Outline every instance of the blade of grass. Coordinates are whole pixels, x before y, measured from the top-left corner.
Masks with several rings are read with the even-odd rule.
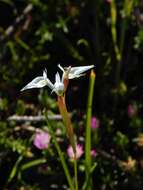
[[[11,171],[7,181],[9,184],[15,176],[17,172],[18,168],[19,165],[23,158],[23,154],[19,156]]]
[[[86,173],[86,179],[85,184],[88,184],[89,184],[88,189],[88,190],[92,189],[92,181],[90,176],[91,164],[91,153],[90,155],[91,147],[91,124],[92,110],[92,106],[94,90],[95,78],[96,75],[95,74],[93,70],[92,70],[90,75],[89,84],[88,96],[87,105],[87,109],[86,124],[86,128],[85,145],[85,161],[86,171],[85,169]],[[87,185],[83,185],[85,186]]]
[[[42,158],[40,159],[38,159],[27,162],[28,163],[22,164],[22,165],[19,170],[18,175],[18,180],[22,183],[24,183],[22,176],[22,171],[23,171],[35,166],[46,163],[48,161],[46,159]]]
[[[29,168],[33,167],[40,164],[46,163],[46,159],[42,158],[43,159],[38,159],[30,161],[31,162],[26,163],[21,166],[21,170],[25,170]]]

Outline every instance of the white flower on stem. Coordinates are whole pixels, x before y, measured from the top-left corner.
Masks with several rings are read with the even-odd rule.
[[[64,93],[64,85],[63,80],[60,79],[60,76],[58,72],[57,72],[55,76],[55,80],[54,87],[52,90],[53,93],[54,91],[57,95],[62,96]]]
[[[47,77],[47,73],[46,68],[43,72],[43,76],[42,76],[37,77],[34,79],[23,88],[20,90],[23,91],[28,89],[37,88],[41,88],[45,86],[47,86],[53,91],[51,92],[55,92],[58,96],[62,96],[64,92],[64,86],[63,82],[60,78],[60,76],[58,72],[56,73],[55,78],[55,83],[53,84]]]
[[[63,68],[59,63],[58,67],[63,71],[63,79],[67,79],[65,78],[69,79],[80,78],[78,77],[85,75],[83,73],[95,67],[94,66],[94,65],[85,66],[73,67],[70,66],[66,68]]]

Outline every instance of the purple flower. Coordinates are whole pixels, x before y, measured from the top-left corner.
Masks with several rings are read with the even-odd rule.
[[[91,156],[94,157],[98,154],[97,153],[96,149],[92,149],[91,152]]]
[[[77,159],[79,159],[82,155],[84,151],[83,150],[83,146],[79,144],[77,144],[76,147],[76,155],[74,155],[74,152],[72,147],[70,144],[67,150],[67,153],[70,159],[72,159],[72,160],[76,158]]]
[[[50,136],[48,132],[41,131],[37,131],[35,135],[33,144],[39,149],[42,150],[48,148],[48,146],[50,142]]]
[[[99,128],[99,121],[94,115],[91,120],[91,125],[92,129],[96,129]]]
[[[127,110],[128,116],[131,118],[135,116],[137,112],[137,110],[135,106],[136,105],[129,104]]]

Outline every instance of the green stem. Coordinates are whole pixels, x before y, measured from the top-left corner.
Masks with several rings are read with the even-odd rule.
[[[10,183],[15,176],[18,170],[18,167],[23,158],[24,155],[23,154],[19,156],[11,171],[11,172],[8,178],[8,183]]]
[[[92,105],[94,90],[95,79],[95,75],[94,71],[91,71],[89,82],[89,90],[87,105],[87,111],[86,124],[86,128],[85,145],[85,156],[86,172],[86,184],[88,184],[89,182],[89,185],[88,190],[92,189],[92,181],[90,176],[91,162],[91,152],[90,154],[91,150],[91,125],[92,109]],[[89,181],[90,179],[90,182]]]
[[[121,61],[122,57],[120,49],[117,42],[117,31],[116,27],[117,21],[117,9],[115,0],[112,0],[110,8],[111,18],[111,32],[114,48],[115,55],[116,59],[116,63],[115,76],[115,83],[116,89],[118,89],[120,80],[121,63]],[[113,112],[114,113],[116,113],[116,109],[118,100],[118,94],[116,93],[114,97]]]
[[[71,176],[69,172],[69,170],[65,161],[63,154],[59,145],[57,141],[56,137],[52,128],[48,121],[47,113],[46,115],[45,113],[46,118],[46,122],[49,129],[49,131],[53,139],[53,141],[59,156],[64,170],[65,174],[66,177],[70,188],[70,190],[74,190],[74,186],[73,185]]]
[[[74,168],[75,182],[75,190],[78,190],[78,179],[77,166],[77,159],[75,157],[74,162]]]
[[[22,165],[20,169],[23,171],[24,170],[26,170],[30,168],[38,165],[43,164],[47,162],[47,160],[43,158],[39,159],[33,160],[29,162]]]
[[[117,61],[119,63],[121,59],[121,55],[120,50],[117,43],[117,31],[116,27],[117,17],[117,11],[115,3],[115,0],[112,0],[110,8],[111,16],[111,31],[113,43],[114,45],[114,49]]]

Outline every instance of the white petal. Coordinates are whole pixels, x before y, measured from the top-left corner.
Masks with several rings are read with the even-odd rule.
[[[43,78],[46,79],[47,79],[47,72],[46,68],[43,72]]]
[[[58,83],[56,82],[54,85],[54,89],[51,91],[54,92],[59,96],[62,96],[64,92],[64,84],[62,82]]]
[[[91,66],[84,66],[76,67],[72,67],[70,72],[71,76],[72,74],[75,75],[79,75],[86,71],[91,69],[94,68],[94,65],[89,65]]]
[[[47,85],[52,91],[54,88],[54,86],[51,81],[47,78],[46,77]]]
[[[62,96],[64,92],[64,84],[62,80],[61,81],[60,76],[58,72],[57,72],[55,76],[55,80],[54,87],[52,90],[52,92],[55,92],[58,96]]]
[[[85,74],[69,74],[69,77],[67,78],[71,79],[78,78],[82,76],[85,76]]]
[[[41,88],[47,85],[47,80],[45,80],[43,76],[39,76],[41,77],[37,77],[34,79],[23,88],[20,90],[23,91],[27,89],[36,88]]]
[[[60,83],[61,82],[59,73],[57,72],[55,76],[55,83]]]
[[[61,70],[61,72],[62,70],[64,74],[65,70],[64,69],[59,63],[58,66]]]

